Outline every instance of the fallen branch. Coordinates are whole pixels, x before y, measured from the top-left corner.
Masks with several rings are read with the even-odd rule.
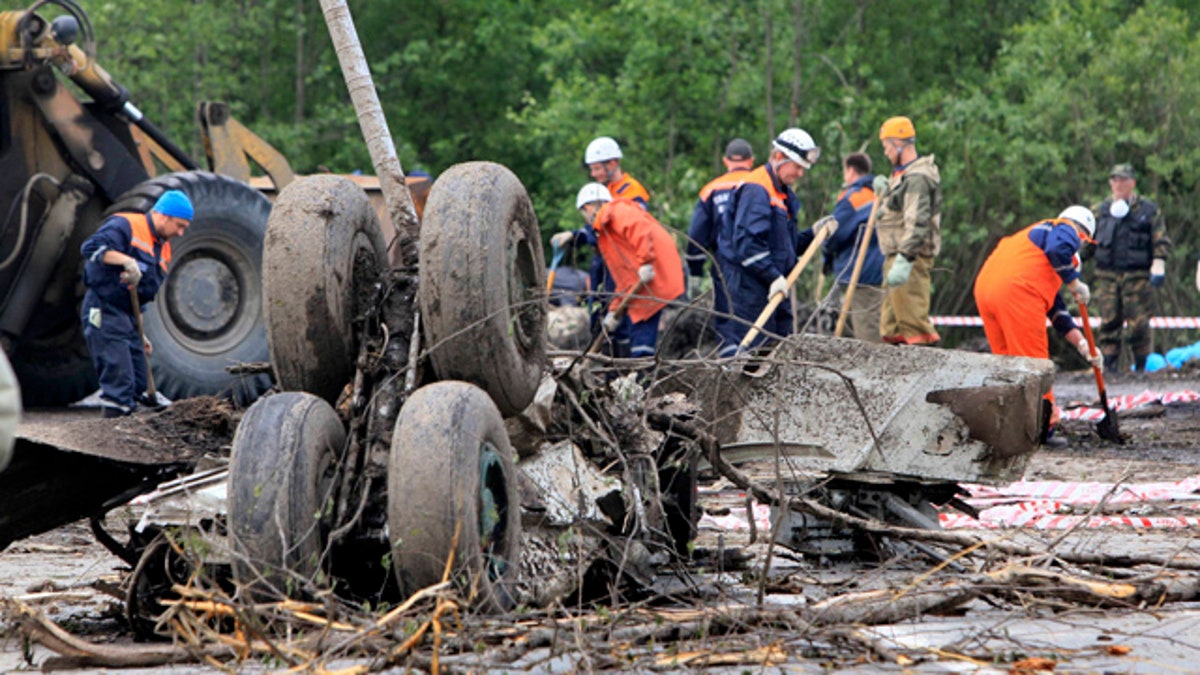
[[[48,658],[42,665],[44,671],[92,667],[143,667],[196,662],[205,658],[219,656],[227,657],[232,656],[232,651],[223,645],[210,645],[197,649],[188,649],[173,645],[119,646],[97,644],[75,637],[48,619],[38,610],[16,600],[0,599],[0,607],[15,618],[24,637],[60,655]]]

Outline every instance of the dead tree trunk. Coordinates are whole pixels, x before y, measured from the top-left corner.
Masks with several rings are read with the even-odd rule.
[[[392,222],[395,228],[404,266],[414,266],[418,260],[417,245],[419,223],[411,195],[405,183],[403,172],[349,9],[345,0],[321,0],[321,6],[376,174],[379,180]]]

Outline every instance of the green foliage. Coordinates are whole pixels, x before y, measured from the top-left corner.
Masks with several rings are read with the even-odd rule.
[[[864,148],[887,170],[875,133],[884,118],[905,113],[916,122],[920,152],[937,155],[944,181],[944,249],[935,274],[935,310],[940,313],[970,313],[972,277],[997,238],[1073,203],[1091,204],[1106,196],[1106,169],[1115,162],[1132,161],[1139,171],[1138,189],[1161,204],[1175,245],[1163,312],[1192,314],[1198,300],[1190,277],[1200,246],[1192,209],[1200,180],[1200,47],[1192,0],[1012,0],[915,0],[901,4],[864,0],[760,0],[748,4],[702,0],[547,0],[479,1],[352,0],[351,7],[403,165],[438,172],[459,161],[489,159],[511,166],[530,190],[544,233],[583,225],[573,206],[574,193],[589,178],[580,165],[583,148],[596,135],[612,135],[623,144],[626,169],[652,191],[652,212],[671,228],[686,229],[699,187],[720,171],[720,149],[735,135],[751,140],[763,161],[772,134],[794,124],[807,129],[823,147],[825,159],[800,182],[804,225],[828,211],[841,181],[840,156]],[[370,170],[370,163],[316,0],[113,0],[88,4],[99,39],[99,62],[132,92],[134,102],[181,144],[201,156],[193,121],[196,101],[226,100],[240,120],[283,151],[299,172]]]

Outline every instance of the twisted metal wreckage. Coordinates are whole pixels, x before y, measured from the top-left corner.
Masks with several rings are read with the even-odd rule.
[[[322,597],[325,588],[350,601],[399,602],[448,582],[476,609],[496,611],[649,586],[661,568],[687,561],[698,515],[696,477],[702,460],[733,476],[732,461],[772,459],[788,495],[818,508],[777,507],[776,542],[812,554],[850,553],[868,544],[854,518],[936,529],[935,505],[959,506],[958,482],[1002,484],[1019,478],[1041,435],[1041,402],[1054,370],[1047,361],[940,350],[901,349],[833,338],[797,335],[755,361],[683,361],[657,364],[652,386],[639,385],[638,376],[601,377],[594,357],[547,358],[545,267],[537,220],[524,188],[510,170],[476,161],[449,168],[433,185],[419,230],[404,194],[388,201],[401,255],[389,255],[376,213],[361,188],[343,177],[299,178],[280,193],[269,216],[263,254],[263,307],[277,392],[255,402],[240,419],[216,403],[184,403],[169,411],[117,421],[30,416],[20,428],[12,467],[0,475],[0,545],[88,515],[99,540],[132,565],[126,604],[132,622],[144,634],[171,629],[164,617],[198,587],[259,600],[287,596]],[[123,544],[102,527],[104,514],[138,495],[145,510]],[[371,148],[386,193],[405,190],[393,148]],[[338,42],[344,67],[366,61]],[[233,435],[228,460],[203,451],[220,447]],[[390,138],[385,125],[367,138]]]

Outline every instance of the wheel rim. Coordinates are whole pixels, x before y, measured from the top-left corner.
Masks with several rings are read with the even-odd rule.
[[[245,340],[254,327],[255,313],[249,305],[255,297],[254,283],[244,272],[253,266],[236,248],[219,239],[207,238],[191,244],[174,263],[163,294],[165,328],[175,339],[192,351],[203,354],[217,354],[230,350]]]
[[[510,564],[507,558],[508,551],[502,550],[507,532],[507,519],[509,506],[507,496],[507,478],[504,473],[502,460],[498,450],[490,442],[483,442],[480,448],[480,480],[479,513],[478,521],[481,551],[484,557],[486,571],[490,580],[494,581],[502,577]]]
[[[515,309],[510,320],[512,332],[520,349],[524,352],[531,350],[536,343],[536,335],[545,328],[544,290],[538,278],[538,267],[532,247],[521,231],[519,222],[514,222],[510,228],[510,232],[516,231],[517,237],[510,236],[507,256],[510,282],[509,287],[509,306]]]

